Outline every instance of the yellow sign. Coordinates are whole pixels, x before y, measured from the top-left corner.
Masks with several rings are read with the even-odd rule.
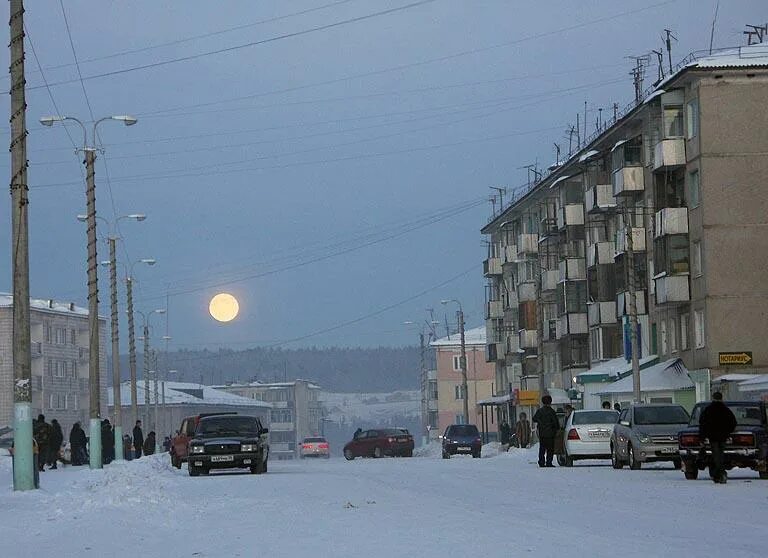
[[[520,390],[518,393],[518,399],[517,404],[521,406],[537,406],[539,403],[539,390]]]
[[[751,363],[753,359],[752,356],[752,352],[743,351],[745,352],[719,352],[719,363],[721,366],[738,365],[746,365]]]

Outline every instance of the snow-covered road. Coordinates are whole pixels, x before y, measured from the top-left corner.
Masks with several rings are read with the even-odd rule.
[[[436,458],[271,462],[268,475],[220,474],[196,478],[170,468],[164,455],[93,471],[80,467],[42,473],[43,489],[30,493],[13,493],[9,459],[0,456],[0,541],[3,558],[26,557],[36,554],[61,556],[201,557],[406,556],[434,557],[465,556],[623,556],[765,556],[768,483],[750,472],[733,471],[727,485],[715,485],[707,480],[685,481],[679,471],[660,469],[614,471],[607,465],[538,469],[530,452],[517,451],[486,459],[456,458],[446,461]]]

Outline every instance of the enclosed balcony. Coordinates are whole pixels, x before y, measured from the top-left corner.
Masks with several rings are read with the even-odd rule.
[[[486,346],[486,362],[495,362],[498,360],[502,360],[505,358],[504,343],[488,343]]]
[[[632,234],[633,248],[633,252],[641,252],[646,250],[646,232],[644,227],[632,227],[631,230]],[[616,235],[616,254],[620,254],[626,252],[627,248],[627,242],[628,236],[626,228],[621,228]]]
[[[614,263],[614,255],[616,251],[615,242],[611,241],[605,241],[590,245],[587,247],[587,267],[593,267],[597,265],[608,265]]]
[[[687,273],[680,275],[665,275],[654,278],[655,286],[655,299],[657,305],[672,303],[686,302],[690,301],[690,296],[689,277]]]
[[[501,258],[495,257],[486,259],[483,263],[483,271],[485,276],[487,277],[495,275],[502,275],[502,265]]]
[[[560,230],[567,226],[573,226],[584,225],[584,206],[581,204],[568,204],[559,208],[557,215],[557,228]]]
[[[559,317],[557,328],[557,338],[559,339],[571,335],[588,334],[588,321],[586,313],[568,313]]]
[[[674,208],[671,207],[662,209],[655,214],[655,239],[666,235],[687,234],[689,230],[688,223],[688,209],[684,207]]]
[[[629,315],[630,299],[630,295],[628,291],[617,293],[616,311],[617,309],[617,317]],[[636,295],[637,315],[647,314],[646,294],[646,290],[636,290]]]
[[[558,283],[560,279],[560,274],[559,270],[543,270],[541,277],[541,288],[542,292],[551,291],[556,290]]]
[[[516,263],[517,255],[517,245],[508,245],[504,247],[504,264],[511,264]]]
[[[528,256],[538,254],[538,240],[539,242],[538,234],[522,234],[518,236],[517,247],[517,259],[522,259]]]
[[[661,170],[684,165],[686,164],[685,139],[681,137],[677,138],[663,139],[655,145],[654,152],[654,162],[653,167],[654,171]]]
[[[588,304],[588,326],[594,326],[617,324],[616,307],[616,301],[604,301],[602,302],[595,302]]]
[[[504,308],[502,300],[495,300],[487,302],[486,307],[486,319],[496,319],[503,318],[504,314]]]
[[[537,348],[538,344],[538,336],[536,330],[531,330],[521,329],[519,332],[519,343],[520,349],[533,349]]]
[[[536,293],[536,287],[535,283],[529,282],[518,285],[517,290],[517,298],[520,303],[525,302],[531,302],[537,300]]]
[[[559,282],[568,281],[579,281],[586,280],[586,269],[585,260],[580,258],[567,258],[559,262]]]
[[[587,213],[596,213],[610,209],[615,208],[616,205],[611,184],[599,184],[586,190],[585,195],[585,207]]]
[[[644,191],[644,176],[643,167],[639,166],[627,166],[614,171],[612,179],[614,196],[621,196]]]

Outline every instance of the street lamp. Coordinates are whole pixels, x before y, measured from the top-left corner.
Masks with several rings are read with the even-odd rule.
[[[457,315],[458,322],[460,333],[461,353],[460,360],[462,377],[463,405],[464,420],[467,425],[469,421],[468,393],[467,370],[466,345],[465,342],[465,325],[463,308],[460,302],[454,299],[449,299],[447,300],[442,300],[441,304],[446,305],[451,302],[457,304],[459,308]]]
[[[144,424],[149,426],[149,407],[150,403],[149,388],[149,335],[151,316],[154,314],[163,314],[167,311],[164,309],[156,309],[146,313],[136,310],[142,317],[143,323],[143,371],[144,393]],[[157,435],[157,415],[155,415],[155,420],[153,426]],[[155,395],[157,400],[157,386],[156,384]]]
[[[100,123],[109,120],[122,121],[127,127],[135,124],[137,119],[128,115],[109,116],[96,120],[93,124],[91,137],[93,144],[89,147],[86,127],[81,120],[73,117],[56,115],[39,118],[41,124],[50,127],[56,122],[74,121],[81,127],[83,134],[83,145],[82,150],[85,156],[86,175],[87,227],[87,253],[88,292],[89,352],[90,420],[89,429],[90,469],[102,468],[102,452],[100,432],[100,395],[98,289],[95,184],[95,169],[97,128]]]

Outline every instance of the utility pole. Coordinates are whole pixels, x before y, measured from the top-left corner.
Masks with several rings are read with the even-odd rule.
[[[429,432],[427,428],[429,424],[428,411],[428,383],[425,359],[425,335],[423,331],[419,333],[420,347],[420,379],[421,387],[422,433],[426,432],[427,434],[425,445],[429,443]]]
[[[159,445],[158,439],[159,425],[159,386],[158,382],[159,378],[158,362],[157,351],[153,350],[151,355],[152,359],[154,383],[154,418],[153,429],[156,435],[156,452]]]
[[[143,371],[144,393],[144,424],[145,428],[149,428],[150,420],[150,406],[149,373],[149,325],[146,317],[144,317],[143,332]]]
[[[460,331],[461,355],[462,388],[463,392],[463,402],[464,424],[470,424],[469,419],[468,394],[467,365],[465,335],[465,323],[463,310],[460,306],[457,316],[458,316],[458,323]]]
[[[538,381],[539,399],[543,396],[546,389],[544,362],[543,332],[544,328],[543,311],[544,302],[542,296],[542,267],[540,258],[537,257],[535,280],[537,308],[536,307],[537,329],[537,365]]]
[[[13,480],[14,490],[20,491],[36,489],[31,400],[31,355],[28,233],[28,199],[26,137],[26,109],[25,92],[23,0],[10,0],[10,52],[11,138],[10,142],[11,160],[12,233],[11,238],[13,289],[13,308],[12,357],[14,376],[14,433]]]
[[[626,234],[626,254],[628,261],[628,285],[630,298],[629,303],[630,335],[631,358],[633,382],[633,399],[635,403],[641,403],[640,373],[637,332],[638,328],[637,305],[636,287],[635,282],[636,276],[635,272],[634,251],[633,230],[630,216],[626,206],[623,208]]]
[[[132,424],[139,420],[138,413],[137,378],[136,361],[135,333],[134,324],[134,314],[132,289],[133,279],[129,275],[126,279],[127,306],[129,337],[129,362],[131,390],[131,408]]]
[[[113,392],[114,422],[115,461],[123,461],[122,423],[120,367],[119,361],[120,357],[119,351],[118,312],[117,273],[116,246],[116,237],[111,234],[108,239],[109,249],[110,282],[111,298],[111,332],[112,354]]]

